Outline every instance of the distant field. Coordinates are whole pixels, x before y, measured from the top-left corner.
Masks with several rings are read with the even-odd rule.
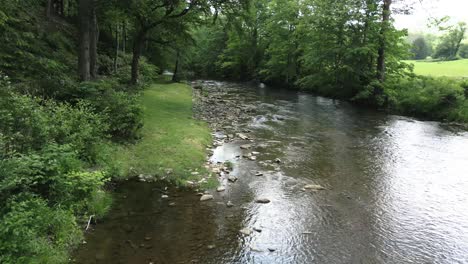
[[[414,72],[419,75],[438,76],[457,77],[461,77],[468,78],[468,59],[463,60],[436,62],[421,61],[409,60],[405,62],[414,64]]]

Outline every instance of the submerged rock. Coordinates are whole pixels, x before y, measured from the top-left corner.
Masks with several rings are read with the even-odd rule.
[[[309,185],[304,186],[304,189],[311,190],[325,190],[326,188],[320,185],[313,184],[309,184]]]
[[[253,231],[248,228],[244,228],[239,231],[239,232],[245,235],[250,235],[252,232]]]
[[[233,183],[237,181],[239,179],[235,176],[232,176],[232,175],[228,177],[228,181],[233,182]]]
[[[254,201],[257,203],[261,203],[263,204],[270,203],[270,200],[266,198],[259,198]]]
[[[214,199],[213,195],[207,194],[205,194],[201,196],[200,201],[206,201]]]
[[[241,145],[240,148],[243,149],[249,149],[253,146],[250,144],[243,144],[245,145]]]

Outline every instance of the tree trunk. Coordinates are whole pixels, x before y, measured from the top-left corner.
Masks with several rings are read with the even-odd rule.
[[[90,36],[89,31],[90,23],[90,0],[78,0],[78,9],[79,15],[78,13],[79,25],[79,46],[78,67],[78,71],[79,77],[81,81],[90,81]]]
[[[384,0],[383,4],[382,23],[381,29],[380,32],[380,41],[378,50],[377,69],[377,78],[380,82],[384,82],[385,78],[386,70],[385,60],[386,44],[386,34],[389,26],[390,14],[390,8],[392,1],[393,0]],[[383,92],[380,88],[376,91],[379,95]]]
[[[122,24],[122,51],[125,55],[126,49],[126,24],[125,20]]]
[[[47,0],[46,15],[47,18],[50,18],[52,14],[52,0]]]
[[[91,0],[91,4],[90,19],[90,28],[89,32],[90,38],[90,75],[92,79],[98,78],[97,77],[97,63],[98,55],[97,51],[98,47],[99,31],[97,18],[96,11],[96,5],[95,1]]]
[[[179,50],[177,50],[175,66],[172,79],[173,82],[178,82],[179,80],[178,76],[179,66],[179,62],[180,54]]]
[[[131,82],[132,84],[136,84],[138,83],[139,71],[139,62],[144,46],[145,42],[146,32],[145,30],[140,30],[140,31],[135,38],[133,46],[133,54],[131,70]]]
[[[117,70],[117,66],[119,51],[119,43],[120,45],[119,36],[119,27],[117,24],[116,29],[116,44],[115,49],[114,66],[113,64],[114,72],[118,71]]]

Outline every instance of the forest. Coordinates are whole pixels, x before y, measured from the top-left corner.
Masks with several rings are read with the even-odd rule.
[[[468,81],[461,78],[433,77],[414,74],[413,65],[404,60],[427,58],[454,60],[467,57],[467,45],[462,43],[466,30],[466,24],[451,29],[431,53],[425,39],[420,37],[411,42],[407,41],[408,31],[394,28],[392,14],[410,12],[410,4],[387,0],[151,0],[0,0],[0,184],[0,263],[67,263],[71,250],[82,242],[84,227],[107,213],[112,203],[109,189],[115,179],[136,176],[124,170],[112,155],[122,147],[134,144],[142,139],[143,110],[138,97],[148,86],[161,80],[163,72],[171,72],[173,82],[201,79],[211,79],[263,83],[273,87],[282,87],[350,101],[354,104],[393,113],[416,116],[425,119],[463,123],[468,121]]]

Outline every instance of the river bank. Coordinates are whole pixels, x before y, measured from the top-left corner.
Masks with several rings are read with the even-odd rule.
[[[141,134],[141,139],[136,144],[117,148],[113,152],[112,159],[117,161],[119,172],[116,176],[117,180],[137,176],[144,181],[165,180],[175,184],[184,185],[188,181],[201,181],[206,184],[213,185],[213,181],[208,182],[207,171],[203,165],[206,159],[206,146],[212,145],[210,131],[206,123],[193,118],[192,103],[192,88],[186,84],[161,81],[144,90],[140,98],[140,102],[143,107],[144,123]]]

